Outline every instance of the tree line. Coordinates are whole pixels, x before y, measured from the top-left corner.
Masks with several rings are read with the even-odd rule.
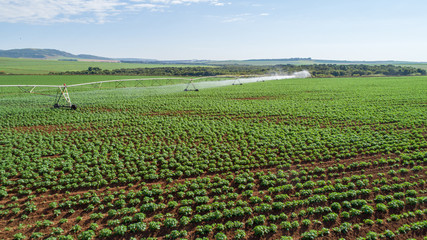
[[[417,68],[392,65],[345,65],[325,64],[303,65],[294,65],[288,64],[286,65],[262,66],[238,65],[227,65],[211,67],[207,66],[181,67],[167,67],[145,68],[126,68],[109,70],[96,67],[90,67],[86,70],[80,71],[52,72],[49,74],[60,75],[128,75],[151,76],[207,76],[230,75],[260,75],[280,73],[291,73],[306,70],[310,72],[313,77],[348,77],[371,76],[405,76],[426,75],[426,70]]]

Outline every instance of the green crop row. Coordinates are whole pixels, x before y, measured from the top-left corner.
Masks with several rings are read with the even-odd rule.
[[[425,98],[427,87],[426,77],[402,78],[320,79],[290,79],[216,88],[205,88],[198,92],[183,92],[183,84],[155,87],[144,87],[70,90],[70,96],[79,107],[75,112],[69,109],[52,109],[48,96],[25,94],[0,94],[0,239],[54,238],[59,239],[259,239],[333,239],[359,237],[370,239],[395,235],[401,237],[422,239],[427,203],[426,181],[427,153]],[[385,224],[393,222],[386,230]],[[76,77],[75,82],[85,81]]]

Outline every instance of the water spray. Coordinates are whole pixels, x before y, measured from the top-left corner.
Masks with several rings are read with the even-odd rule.
[[[288,75],[282,74],[278,74],[266,76],[250,77],[238,77],[234,79],[227,80],[213,81],[197,82],[197,89],[193,81],[193,79],[191,79],[187,86],[187,88],[183,91],[191,91],[189,87],[193,87],[193,91],[197,91],[201,88],[206,88],[219,87],[233,85],[242,85],[245,83],[249,83],[262,82],[276,80],[290,79],[301,78],[306,78],[311,77],[311,75],[308,71],[304,70],[305,71],[296,72],[292,74]]]

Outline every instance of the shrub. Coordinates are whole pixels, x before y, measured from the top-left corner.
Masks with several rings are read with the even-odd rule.
[[[180,221],[180,225],[184,226],[190,223],[190,221],[191,221],[189,217],[185,216],[181,217]]]
[[[61,210],[57,209],[55,209],[54,212],[54,216],[56,217],[60,215],[61,214]]]
[[[366,240],[374,240],[378,239],[378,234],[375,232],[371,231],[367,233],[366,236]]]
[[[330,232],[328,228],[323,228],[319,231],[318,232],[318,236],[325,236],[330,234]]]
[[[53,209],[56,208],[57,208],[58,204],[55,202],[51,202],[50,204],[49,202],[49,207]]]
[[[6,190],[2,189],[0,189],[0,199],[1,199],[8,196],[8,194]]]
[[[255,235],[259,236],[263,236],[269,232],[269,228],[267,226],[263,225],[257,225],[259,226],[255,226],[253,230]]]
[[[352,217],[355,217],[361,215],[362,212],[360,212],[362,211],[354,208],[352,208],[349,213],[350,213],[351,218]]]
[[[103,228],[105,229],[101,229],[99,232],[99,237],[104,238],[106,238],[111,237],[113,233],[112,230],[111,230],[107,228]]]
[[[34,239],[43,238],[44,234],[40,232],[33,232],[30,237],[30,238]]]
[[[259,197],[257,196],[251,196],[253,197],[249,197],[251,198],[249,199],[251,203],[260,203],[264,201]]]
[[[215,237],[216,240],[226,240],[227,238],[225,234],[221,232],[220,232],[216,234]]]
[[[225,226],[223,224],[219,223],[215,225],[215,229],[218,231],[222,231],[225,230]]]
[[[71,229],[72,232],[80,232],[82,228],[80,225],[76,224],[77,225],[74,225]]]
[[[399,221],[401,218],[401,216],[397,214],[391,214],[390,218],[391,218],[392,221]]]
[[[287,221],[282,221],[280,224],[280,225],[284,230],[289,231],[291,228],[292,230],[292,227],[291,222]]]
[[[362,206],[360,210],[361,210],[363,214],[370,215],[371,215],[375,212],[374,211],[373,207],[368,205],[363,205],[365,206]]]
[[[258,215],[260,216],[255,216],[253,219],[254,224],[261,225],[259,224],[263,224],[266,222],[266,218],[265,215]]]
[[[278,240],[292,240],[294,239],[290,236],[280,236],[282,237]]]
[[[163,223],[164,225],[165,226],[169,228],[172,228],[177,226],[178,224],[178,220],[177,220],[174,218],[166,218]]]
[[[159,208],[159,206],[155,203],[151,202],[149,203],[143,204],[140,209],[142,213],[143,212],[153,212]]]
[[[63,219],[60,219],[59,223],[62,224],[69,222],[67,221],[69,220],[65,218],[61,218]]]
[[[334,230],[340,233],[344,233],[344,234],[348,233],[351,229],[351,224],[347,222],[342,223],[339,227],[334,228]]]
[[[244,230],[239,229],[235,231],[235,234],[234,239],[238,240],[243,239],[246,237],[246,234]]]
[[[181,207],[180,207],[178,211],[179,213],[179,214],[187,216],[192,214],[192,208],[188,206],[183,206]]]
[[[303,219],[301,223],[302,223],[303,226],[308,227],[310,224],[311,226],[311,221],[308,219]]]
[[[353,206],[352,205],[351,203],[347,201],[344,201],[341,203],[342,207],[349,209]]]
[[[354,224],[352,228],[355,230],[360,230],[361,226],[360,224]]]
[[[96,233],[92,230],[88,230],[86,231],[85,231],[78,235],[78,240],[90,240],[94,238],[95,234]]]
[[[419,201],[415,198],[410,197],[406,197],[406,203],[409,205],[416,205],[418,202]]]
[[[13,239],[16,240],[21,240],[26,239],[26,236],[22,233],[17,233],[13,235]]]
[[[330,213],[324,216],[323,217],[323,221],[328,222],[335,222],[338,216],[338,214],[333,212],[334,213]]]
[[[386,201],[384,196],[380,194],[376,196],[374,200],[375,202],[380,203],[385,202]]]
[[[46,221],[45,219],[42,223],[43,226],[47,227],[52,225],[54,223],[51,221],[46,219]]]
[[[341,207],[341,205],[337,202],[333,202],[331,205],[331,209],[335,211],[336,212],[340,211]]]
[[[144,213],[137,213],[133,216],[132,220],[136,222],[140,222],[144,220],[146,216]]]
[[[411,190],[407,190],[406,192],[406,196],[415,197],[416,197],[417,193],[417,191],[415,190],[409,189]]]
[[[350,218],[350,216],[349,212],[345,211],[341,212],[341,217],[344,218]]]
[[[366,205],[367,203],[367,201],[362,199],[355,199],[351,201],[351,206],[354,208],[358,208]]]
[[[147,228],[145,223],[143,222],[138,222],[136,223],[130,224],[128,227],[129,231],[132,232],[142,232],[146,230],[146,228]]]
[[[387,212],[388,208],[387,205],[386,205],[382,203],[377,203],[379,204],[376,204],[377,211],[382,212]]]
[[[374,221],[370,219],[364,219],[364,223],[367,225],[372,226],[374,223]]]
[[[291,223],[291,227],[295,229],[299,227],[299,222],[298,221],[294,221]]]
[[[169,201],[167,205],[168,207],[173,209],[179,205],[178,202],[174,201]]]
[[[115,226],[120,224],[120,220],[118,219],[112,219],[114,220],[109,220],[107,223],[108,226]]]
[[[203,225],[205,226],[200,225],[196,227],[196,233],[203,235],[206,235],[210,233],[210,231],[211,233],[213,229],[212,225],[208,225],[210,224],[206,225]]]
[[[116,226],[113,231],[114,235],[120,236],[124,236],[126,234],[127,230],[128,230],[126,225],[118,225],[120,226]]]
[[[387,230],[384,231],[382,235],[383,235],[388,238],[394,238],[396,236],[393,231],[387,229]]]
[[[278,225],[272,224],[269,226],[269,232],[273,233],[277,232],[278,227],[276,226]]]
[[[203,221],[204,219],[202,215],[198,214],[197,214],[195,215],[194,215],[191,221],[195,223],[199,223]]]
[[[105,216],[101,213],[92,213],[94,214],[90,214],[90,217],[92,220],[101,219]]]
[[[161,226],[161,223],[156,221],[151,221],[148,225],[149,229],[152,230],[160,230]]]
[[[174,230],[172,231],[171,232],[171,233],[166,235],[165,238],[168,239],[176,239],[178,238],[187,236],[188,234],[186,230],[178,231],[179,230]]]
[[[389,208],[394,209],[403,208],[405,204],[403,201],[399,200],[393,200],[389,202],[388,205]]]
[[[301,234],[301,239],[304,240],[312,240],[318,237],[318,232],[315,230],[311,230],[306,232],[305,232]]]

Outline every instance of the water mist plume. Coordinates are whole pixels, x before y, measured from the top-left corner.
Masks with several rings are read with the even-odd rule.
[[[243,83],[241,84],[248,83],[261,82],[275,80],[289,79],[300,78],[306,78],[311,77],[311,75],[308,71],[304,70],[305,71],[296,72],[292,74],[288,75],[281,74],[277,74],[269,76],[254,77],[244,78],[238,78],[234,79],[217,81],[195,82],[196,87],[200,89],[207,88],[226,86],[232,85],[234,83]]]

